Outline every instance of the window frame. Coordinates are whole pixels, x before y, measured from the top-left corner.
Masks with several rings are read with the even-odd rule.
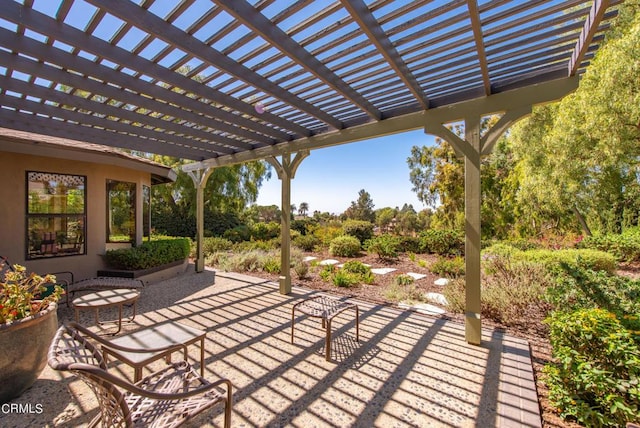
[[[25,170],[25,260],[39,260],[59,257],[80,256],[87,254],[87,238],[88,184],[88,179],[86,175],[55,172],[49,171]],[[32,180],[31,174],[49,174],[53,176],[62,176],[75,177],[75,179],[81,179],[82,185],[83,210],[82,213],[70,212],[48,213],[32,213],[30,201],[31,183],[42,183],[43,180],[38,181]],[[73,219],[81,225],[81,229],[76,229],[76,241],[71,248],[63,248],[68,243],[62,243],[62,248],[58,249],[55,241],[58,241],[58,232],[54,226],[54,231],[41,232],[45,234],[51,233],[55,234],[54,242],[46,244],[44,237],[41,241],[40,246],[47,245],[55,245],[50,253],[40,254],[43,250],[36,251],[32,249],[31,235],[32,235],[31,225],[33,220],[48,219],[50,223],[59,219],[63,222],[67,222],[65,233],[68,238],[69,234],[69,221]]]

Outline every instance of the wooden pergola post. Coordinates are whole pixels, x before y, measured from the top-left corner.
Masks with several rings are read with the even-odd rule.
[[[311,153],[307,150],[297,152],[292,161],[290,152],[281,156],[281,161],[274,157],[269,157],[265,159],[274,167],[281,182],[282,189],[281,192],[281,262],[279,282],[279,290],[281,294],[288,294],[291,292],[290,251],[291,240],[290,233],[291,187],[291,181],[295,176],[296,171],[303,159],[307,157]]]
[[[196,188],[196,226],[197,230],[196,237],[196,272],[204,272],[204,255],[203,250],[204,228],[204,188],[206,187],[206,183],[213,170],[212,166],[204,169],[199,169],[187,172],[193,181]]]

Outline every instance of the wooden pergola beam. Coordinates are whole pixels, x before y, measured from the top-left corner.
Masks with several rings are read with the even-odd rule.
[[[467,3],[469,11],[469,15],[471,22],[471,26],[473,31],[476,48],[477,56],[481,72],[484,89],[487,96],[491,94],[491,83],[488,68],[487,58],[484,46],[484,40],[481,21],[476,0],[468,0]]]

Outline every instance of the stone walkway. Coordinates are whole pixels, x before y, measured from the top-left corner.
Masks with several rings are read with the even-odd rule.
[[[333,321],[332,361],[326,361],[324,354],[324,333],[318,320],[301,316],[296,318],[295,344],[290,343],[291,307],[316,292],[296,287],[288,296],[278,294],[278,285],[245,275],[219,272],[213,285],[213,272],[195,273],[190,271],[179,277],[148,286],[143,292],[135,322],[124,326],[128,332],[167,320],[177,321],[207,331],[205,350],[205,376],[212,379],[223,375],[235,384],[232,427],[540,427],[541,423],[528,343],[496,331],[483,331],[482,346],[470,346],[464,339],[464,325],[411,312],[357,301],[360,309],[360,342],[355,340],[353,312],[347,311]],[[0,427],[48,426],[85,426],[97,412],[95,397],[84,384],[68,374],[61,375],[47,367],[33,387],[12,403],[41,407],[42,412],[0,412]],[[223,416],[218,408],[190,422],[189,427],[222,426]],[[60,322],[70,321],[73,312],[64,306],[59,309]],[[128,377],[133,373],[129,368],[119,365],[112,370]],[[88,312],[81,322],[88,325],[93,321]],[[189,350],[193,357],[199,354],[195,345]],[[165,363],[157,362],[155,369]]]

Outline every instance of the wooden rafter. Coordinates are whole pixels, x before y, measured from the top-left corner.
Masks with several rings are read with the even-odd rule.
[[[341,0],[344,6],[366,34],[371,42],[376,46],[378,50],[409,89],[423,109],[429,109],[428,100],[419,84],[377,21],[365,3],[361,0]]]
[[[568,72],[571,77],[576,74],[580,66],[585,55],[588,50],[592,40],[596,33],[608,6],[609,6],[609,0],[593,0],[593,4],[588,15],[583,28],[577,41],[568,65]]]
[[[484,39],[482,29],[482,25],[478,9],[477,0],[468,0],[467,2],[469,10],[469,15],[471,22],[471,26],[473,31],[476,48],[477,56],[480,67],[484,89],[487,96],[491,94],[491,83],[488,68],[487,58],[484,46]]]
[[[105,0],[87,0],[92,4],[105,10],[126,22],[133,21],[137,27],[174,46],[188,52],[215,67],[222,69],[241,80],[252,84],[259,88],[263,91],[272,95],[308,114],[319,119],[331,127],[338,129],[342,128],[342,123],[304,100],[284,90],[279,86],[220,52],[197,39],[185,37],[185,33],[151,13],[130,2],[112,2]]]

